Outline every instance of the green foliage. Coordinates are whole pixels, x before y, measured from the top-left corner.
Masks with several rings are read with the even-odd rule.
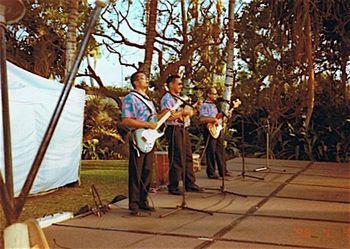
[[[7,37],[7,57],[16,64],[30,71],[47,78],[52,77],[63,79],[65,71],[65,47],[68,19],[70,11],[66,0],[44,1],[46,0],[28,0],[24,2],[26,9],[26,14],[18,23],[10,25],[6,33]],[[86,1],[79,1],[79,13],[77,26],[78,30],[78,41],[81,40],[82,31],[89,15],[91,8]],[[90,45],[92,50],[95,43],[93,38]]]
[[[268,131],[269,137],[269,155],[274,158],[281,159],[308,160],[325,161],[346,162],[350,162],[350,105],[345,100],[340,89],[342,84],[338,81],[334,81],[331,77],[319,77],[316,90],[315,107],[310,126],[306,132],[303,126],[304,119],[302,115],[287,115],[295,112],[292,107],[276,120],[274,120],[272,115],[268,115],[268,111],[261,107],[256,107],[249,112],[244,112],[244,106],[239,108],[243,110],[243,114],[238,116],[232,123],[232,127],[238,130],[238,136],[242,136],[241,120],[244,119],[244,128],[245,152],[249,155],[253,155],[259,157],[265,157],[267,152],[266,135]],[[287,91],[285,98],[292,94],[297,94],[296,98],[302,98],[302,92],[291,92]],[[238,146],[241,146],[241,137],[237,137]],[[267,119],[270,123],[267,129]]]
[[[117,128],[121,120],[120,116],[121,114],[117,105],[110,99],[90,95],[87,100],[85,108],[84,127],[83,149],[82,158],[85,159],[120,159],[128,156],[127,147],[122,135],[119,132]]]
[[[231,129],[226,129],[224,135],[225,145],[225,149],[228,154],[232,156],[237,157],[240,155],[240,150],[238,147],[239,142],[241,138],[237,133],[237,130],[233,128],[229,128]]]

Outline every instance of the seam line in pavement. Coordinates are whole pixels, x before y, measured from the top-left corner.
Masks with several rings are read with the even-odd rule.
[[[75,225],[57,224],[53,224],[53,226],[57,226],[61,227],[72,228],[92,230],[103,231],[120,232],[140,234],[160,236],[167,236],[194,239],[208,241],[213,241],[214,239],[205,236],[184,234],[173,233],[171,232],[161,232],[163,233],[140,230],[133,230],[114,228],[103,228],[83,226]],[[324,247],[306,246],[289,244],[285,244],[269,242],[254,241],[248,240],[233,239],[221,238],[217,238],[216,241],[228,242],[251,243],[262,245],[268,245],[284,247],[306,248],[319,249],[330,249],[332,248]],[[59,247],[63,248],[62,246]]]
[[[312,166],[314,162],[310,162],[303,168],[294,174],[283,182],[273,191],[267,196],[257,204],[253,206],[245,213],[242,216],[235,220],[230,224],[219,231],[211,238],[214,240],[204,242],[196,247],[194,248],[197,249],[203,249],[208,247],[213,244],[216,240],[224,235],[230,231],[243,221],[246,218],[251,216],[262,206],[272,197],[273,197],[279,192],[289,183]]]

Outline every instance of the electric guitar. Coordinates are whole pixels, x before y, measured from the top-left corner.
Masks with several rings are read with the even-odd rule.
[[[215,124],[213,123],[208,123],[207,126],[209,132],[212,137],[216,139],[220,136],[221,130],[223,129],[223,125],[222,121],[223,117],[223,113],[218,113],[216,116],[217,119],[219,119],[219,122]],[[241,102],[239,99],[235,99],[237,100],[233,101],[233,106],[229,112],[229,116],[231,116],[232,112],[234,109],[239,107],[241,103]]]
[[[140,128],[135,131],[134,136],[134,142],[137,147],[140,151],[144,153],[148,153],[152,150],[157,139],[164,135],[164,132],[159,132],[158,130],[167,119],[171,116],[171,112],[174,111],[179,108],[182,103],[179,99],[176,104],[169,110],[163,115],[157,123],[157,125],[155,129],[148,129]]]

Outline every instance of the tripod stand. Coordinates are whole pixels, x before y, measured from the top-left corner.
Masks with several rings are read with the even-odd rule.
[[[271,172],[270,161],[269,162],[270,156],[270,124],[268,119],[267,118],[266,131],[266,165],[262,167],[254,169],[253,171],[256,172],[267,171]],[[285,169],[281,170],[277,169],[273,169],[276,171],[281,172],[286,172],[286,170]]]
[[[242,116],[241,121],[241,131],[242,135],[241,147],[242,165],[242,171],[240,175],[243,179],[246,177],[248,177],[260,180],[264,180],[264,178],[255,176],[249,175],[246,174],[245,165],[245,153],[244,149],[245,145],[244,136],[244,121]]]
[[[181,210],[187,210],[199,212],[204,213],[211,215],[213,215],[213,213],[209,211],[192,208],[187,206],[186,197],[186,155],[188,147],[185,145],[188,145],[189,141],[188,142],[189,137],[187,133],[188,132],[184,126],[182,129],[182,148],[185,148],[185,155],[180,155],[182,168],[182,180],[183,186],[182,197],[182,201],[181,205],[177,205],[173,210],[167,213],[163,214],[158,217],[163,218],[177,212]],[[172,133],[173,140],[171,141],[173,142],[172,147],[172,151],[174,151],[175,136],[174,138],[176,128],[174,125]],[[170,163],[174,162],[170,159]]]

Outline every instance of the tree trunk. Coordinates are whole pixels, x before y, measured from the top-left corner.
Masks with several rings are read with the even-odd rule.
[[[222,111],[227,115],[230,108],[231,97],[234,81],[234,10],[235,0],[229,0],[229,18],[228,29],[227,33],[228,39],[226,47],[227,54],[226,61],[226,69],[225,86],[223,98],[224,98],[225,102],[224,101]]]
[[[69,3],[70,7],[70,11],[68,21],[67,44],[66,42],[66,75],[68,75],[69,71],[70,71],[73,64],[74,59],[77,47],[77,33],[76,35],[77,27],[78,13],[79,1],[75,0],[70,0]]]
[[[346,86],[348,74],[347,76],[346,66],[347,62],[347,57],[348,56],[344,55],[341,58],[341,86],[342,94],[344,94],[344,98],[346,105],[349,101],[347,94],[347,86]]]
[[[305,11],[307,16],[306,23],[305,32],[306,30],[306,50],[308,65],[308,89],[307,106],[307,110],[305,122],[305,129],[308,130],[314,107],[315,89],[315,82],[314,73],[313,58],[312,37],[311,25],[310,6],[310,2],[306,1]]]
[[[189,46],[189,42],[187,34],[187,28],[188,24],[187,19],[186,2],[185,0],[181,0],[181,14],[182,24],[183,44],[183,48],[188,48]],[[183,91],[185,95],[191,94],[192,89],[190,89],[191,83],[191,70],[192,72],[191,63],[191,58],[189,58],[189,60],[185,67],[184,83],[184,87]]]
[[[147,19],[146,36],[145,47],[146,47],[145,51],[145,55],[143,69],[144,72],[149,78],[151,70],[154,45],[156,34],[157,9],[158,4],[158,0],[148,0],[147,5]]]

